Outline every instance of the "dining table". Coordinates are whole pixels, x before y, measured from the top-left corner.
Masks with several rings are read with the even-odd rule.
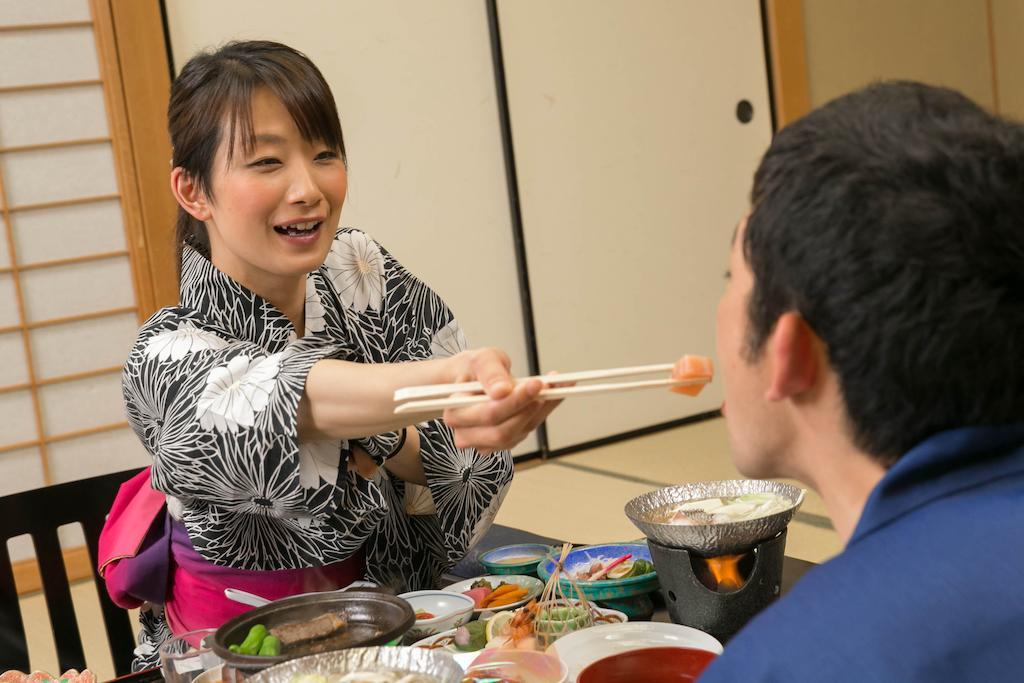
[[[465,558],[441,576],[441,587],[489,573],[479,562],[478,558],[481,554],[498,547],[517,544],[536,543],[557,547],[561,547],[565,541],[544,536],[528,531],[494,523]],[[785,555],[784,560],[780,593],[785,594],[815,563]],[[118,683],[157,683],[164,680],[158,668],[134,673],[115,679]],[[660,594],[656,592],[652,597],[655,609],[649,621],[668,623],[672,620]],[[628,542],[646,542],[642,537]]]

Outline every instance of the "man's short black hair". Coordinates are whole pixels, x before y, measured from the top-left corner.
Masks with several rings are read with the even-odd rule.
[[[1024,127],[991,115],[956,91],[909,82],[885,82],[842,96],[778,132],[755,175],[750,216],[742,248],[755,277],[749,308],[748,356],[757,357],[782,312],[797,311],[826,344],[830,363],[837,373],[856,445],[888,465],[929,435],[951,428],[1024,421]]]

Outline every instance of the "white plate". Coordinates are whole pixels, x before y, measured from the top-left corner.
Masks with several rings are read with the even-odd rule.
[[[597,660],[631,650],[656,647],[686,647],[704,650],[719,654],[723,651],[722,645],[712,636],[696,629],[678,624],[639,621],[622,624],[600,625],[574,632],[562,637],[550,646],[567,665],[569,670],[568,682],[574,683],[584,668]]]
[[[457,663],[465,670],[482,650],[467,652],[462,651],[455,647],[453,643],[438,649],[448,652],[452,654]],[[435,641],[444,637],[453,636],[457,629],[450,630],[427,637],[413,643],[411,647],[422,647],[433,644]]]
[[[528,588],[529,592],[519,601],[498,607],[475,608],[474,613],[479,614],[486,612],[494,612],[514,609],[526,604],[530,600],[539,596],[543,592],[544,584],[540,579],[523,575],[487,575],[461,581],[442,588],[442,590],[458,593],[463,593],[471,588],[471,584],[483,578],[496,587],[501,583],[514,584]]]

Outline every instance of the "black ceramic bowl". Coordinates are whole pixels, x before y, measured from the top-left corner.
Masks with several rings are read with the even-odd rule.
[[[302,595],[278,600],[233,618],[218,629],[213,637],[212,650],[224,661],[223,676],[224,683],[236,683],[255,673],[278,663],[307,655],[356,647],[383,645],[401,637],[415,622],[415,615],[410,605],[404,600],[382,592],[362,591],[348,591]],[[262,624],[270,629],[283,624],[301,622],[329,612],[337,613],[346,619],[348,626],[338,634],[327,639],[302,644],[291,651],[285,651],[279,656],[260,656],[236,654],[229,651],[229,645],[242,643],[253,625]]]

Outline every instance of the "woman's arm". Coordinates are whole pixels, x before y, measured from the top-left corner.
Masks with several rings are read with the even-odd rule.
[[[298,407],[298,429],[301,440],[350,439],[394,430],[437,417],[441,414],[393,415],[395,389],[407,386],[479,380],[492,400],[484,405],[445,412],[446,420],[457,420],[456,437],[460,448],[478,446],[488,451],[514,446],[539,424],[554,405],[547,406],[536,397],[543,385],[536,379],[516,385],[509,371],[509,359],[505,353],[496,349],[485,348],[463,351],[451,357],[404,363],[367,364],[336,360],[321,360],[314,364],[307,377],[304,393]]]
[[[420,438],[416,427],[406,427],[406,440],[399,452],[385,461],[384,466],[390,473],[402,480],[423,486],[427,486],[427,480],[420,452]]]

